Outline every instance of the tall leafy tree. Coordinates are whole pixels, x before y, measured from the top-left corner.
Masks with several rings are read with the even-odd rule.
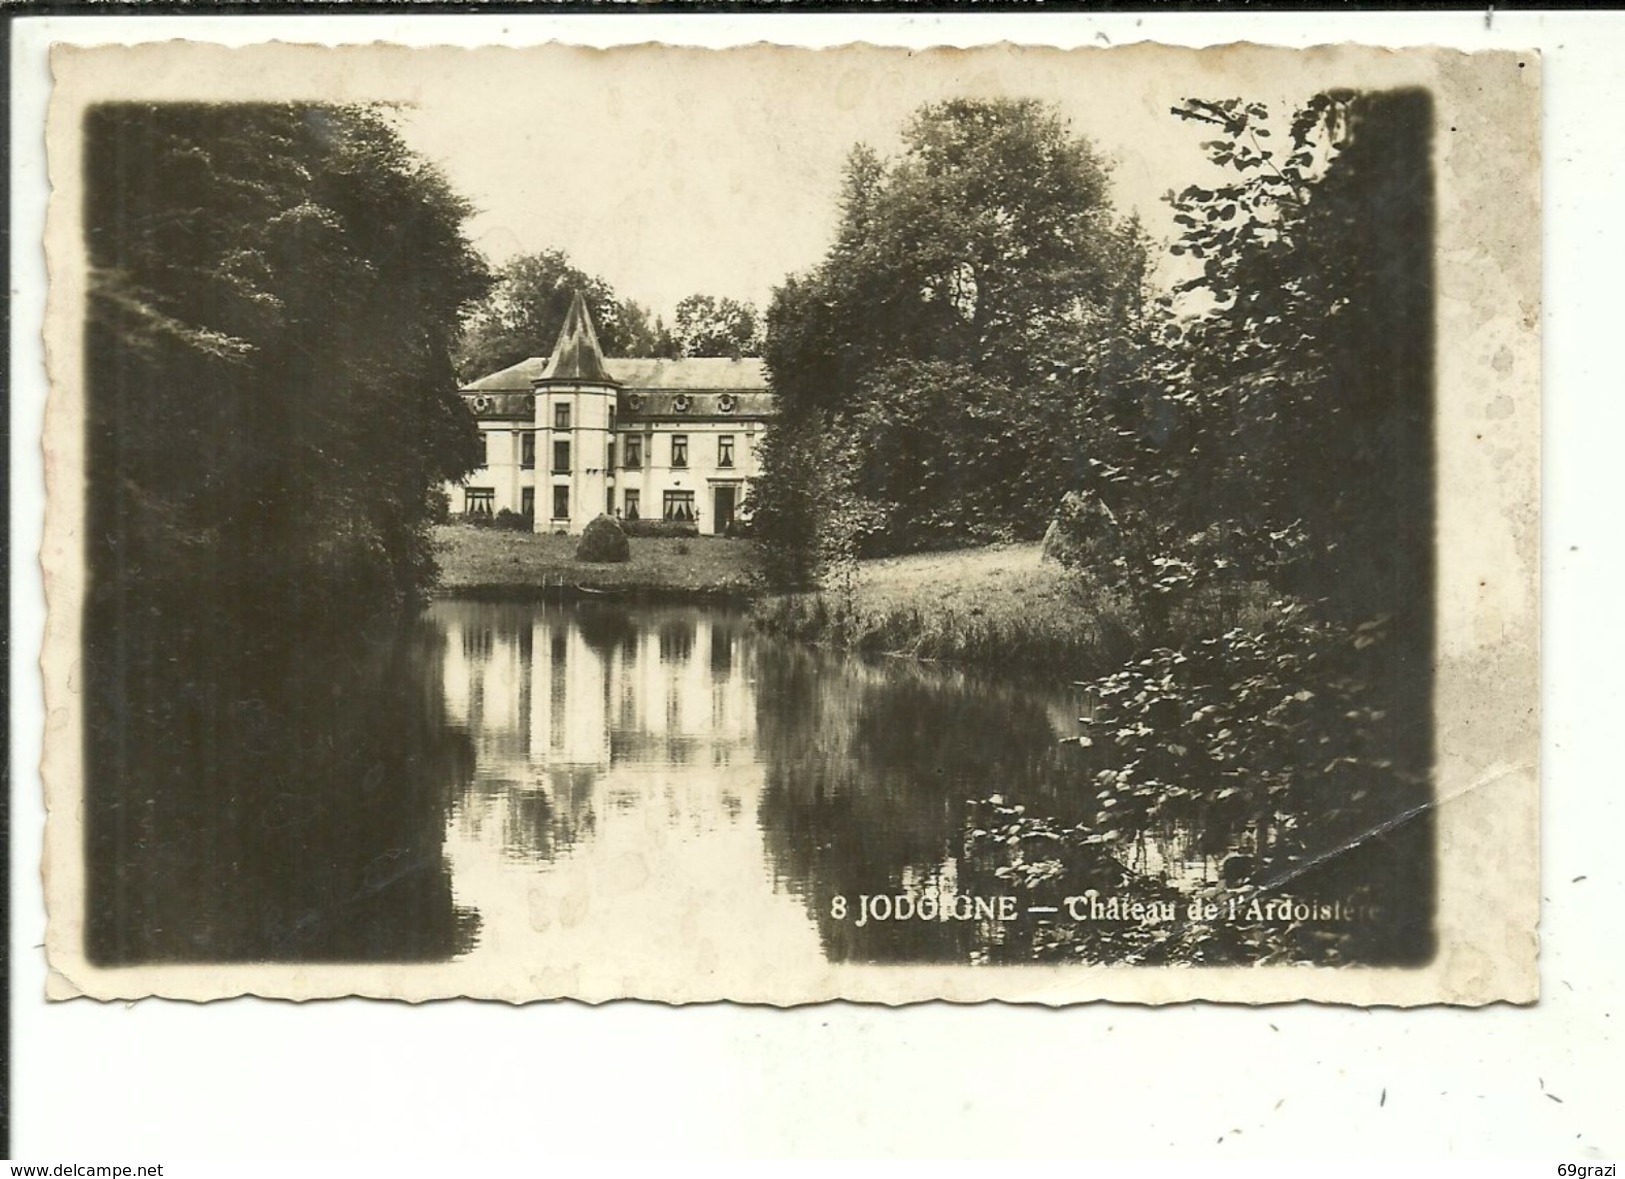
[[[464,381],[473,380],[531,357],[548,355],[553,346],[575,292],[579,289],[591,310],[603,350],[611,356],[657,355],[660,347],[659,328],[651,324],[648,309],[619,297],[607,281],[578,269],[563,250],[550,249],[514,258],[499,269],[491,292],[467,315],[457,353],[458,374]]]
[[[1066,872],[1089,869],[1098,847],[1186,823],[1226,854],[1225,883],[1305,895],[1359,896],[1383,914],[1330,938],[1324,925],[1193,927],[1195,961],[1281,960],[1417,965],[1434,952],[1433,728],[1433,213],[1430,97],[1421,91],[1323,93],[1288,115],[1242,99],[1184,101],[1172,114],[1213,129],[1204,179],[1172,195],[1185,278],[1069,371],[1100,428],[1075,516],[1078,567],[1129,592],[1142,612],[1141,649],[1130,663],[1090,684],[1100,703],[1083,742],[1093,819],[1071,829],[1004,810],[1021,838],[980,845],[1009,879],[1027,840],[1043,837]],[[1031,947],[1038,956],[1080,949],[1064,943]]]
[[[1110,207],[1106,160],[1050,106],[1031,100],[956,100],[922,107],[905,130],[903,151],[887,161],[863,145],[853,149],[846,166],[837,239],[820,268],[780,290],[768,318],[768,357],[789,391],[840,398],[874,363],[896,358],[948,360],[999,376],[1031,376],[1054,342],[1086,325],[1119,285],[1123,259],[1136,248]],[[793,370],[810,359],[835,368],[836,390],[801,388]]]
[[[611,354],[635,357],[673,357],[678,355],[677,343],[659,315],[652,316],[648,308],[630,299],[620,301],[615,310],[617,349]]]
[[[436,171],[406,147],[383,110],[304,105],[112,105],[93,108],[86,121],[88,179],[85,223],[91,269],[87,338],[93,592],[115,610],[137,610],[144,593],[165,591],[228,612],[253,607],[290,619],[386,609],[417,594],[432,569],[427,531],[434,486],[465,473],[479,458],[473,423],[452,392],[451,337],[461,308],[484,291],[488,275],[462,233],[468,207]]]
[[[485,291],[486,267],[462,234],[468,206],[396,135],[388,111],[325,106],[108,104],[85,114],[86,204],[87,599],[83,619],[86,955],[101,964],[188,960],[442,958],[466,944],[467,918],[457,913],[438,847],[444,832],[444,784],[466,757],[417,683],[410,644],[373,641],[423,589],[432,566],[428,529],[435,489],[480,461],[476,426],[455,395],[450,346],[461,307]]]
[[[1356,615],[1393,612],[1405,602],[1426,601],[1431,540],[1432,214],[1428,103],[1425,94],[1325,92],[1285,119],[1242,99],[1184,102],[1173,114],[1217,129],[1206,148],[1215,178],[1170,195],[1182,236],[1170,247],[1192,269],[1141,320],[1137,339],[1115,341],[1112,358],[1120,377],[1108,386],[1093,379],[1103,366],[1090,361],[1079,369],[1095,414],[1112,425],[1091,457],[1089,486],[1170,559],[1198,565],[1209,558],[1187,551],[1192,534],[1224,541],[1234,572],[1265,575]]]
[[[908,123],[900,154],[888,160],[860,144],[845,164],[837,238],[820,266],[778,287],[767,315],[764,353],[786,416],[826,412],[831,429],[859,454],[856,494],[872,502],[887,521],[876,542],[894,550],[1041,532],[1056,500],[1075,481],[1084,428],[1073,387],[1050,379],[1057,359],[1076,356],[1120,318],[1143,269],[1144,248],[1137,227],[1115,215],[1109,202],[1107,162],[1051,106],[1031,100],[956,100],[925,106]],[[763,479],[796,481],[797,473],[768,466]]]
[[[674,335],[679,353],[684,356],[711,357],[755,355],[761,346],[757,310],[749,303],[726,297],[693,294],[680,301],[676,308]]]

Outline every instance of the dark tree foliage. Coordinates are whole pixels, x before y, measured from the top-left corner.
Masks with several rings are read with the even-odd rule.
[[[84,615],[86,950],[95,961],[442,958],[468,943],[471,915],[456,912],[439,850],[444,830],[443,784],[468,757],[440,736],[439,705],[414,690],[422,675],[399,642],[369,642],[423,591],[434,569],[428,530],[441,481],[458,478],[481,460],[475,425],[455,394],[451,341],[462,305],[484,293],[488,275],[461,231],[468,206],[396,136],[388,111],[324,106],[113,104],[86,114],[88,597]]]
[[[1432,954],[1431,689],[1433,578],[1431,102],[1423,92],[1320,94],[1280,128],[1259,103],[1188,101],[1172,113],[1219,128],[1206,150],[1224,179],[1172,196],[1182,234],[1172,251],[1199,264],[1193,275],[1074,372],[1101,428],[1091,455],[1074,558],[1085,575],[1128,591],[1140,608],[1144,648],[1135,661],[1092,685],[1100,697],[1086,736],[1098,814],[1071,829],[1005,811],[995,830],[1012,845],[1071,849],[1035,862],[986,846],[989,864],[1037,889],[1054,885],[1048,868],[1192,818],[1231,858],[1233,896],[1359,897],[1382,913],[1379,921],[1334,932],[1312,922],[1272,928],[1191,928],[1155,951],[1207,962],[1272,959],[1417,963]],[[1244,586],[1275,600],[1208,632],[1192,624],[1192,607]],[[1030,948],[1040,957],[1087,951],[1068,929],[1061,940]]]
[[[1207,144],[1210,159],[1228,174],[1220,184],[1190,186],[1172,198],[1183,236],[1171,248],[1201,268],[1141,319],[1139,335],[1112,341],[1111,356],[1080,367],[1092,415],[1106,425],[1090,458],[1087,488],[1111,506],[1146,551],[1129,569],[1161,576],[1156,557],[1181,566],[1175,590],[1227,559],[1230,576],[1265,577],[1285,589],[1321,600],[1346,619],[1427,608],[1431,564],[1432,209],[1427,96],[1414,92],[1360,94],[1321,94],[1294,115],[1276,147],[1269,111],[1257,103],[1190,101],[1173,113],[1218,127],[1223,136]]]
[[[500,268],[489,294],[467,314],[456,353],[458,377],[467,382],[531,358],[550,354],[575,292],[579,289],[589,306],[603,351],[610,356],[673,355],[675,346],[660,323],[651,323],[648,310],[635,302],[619,298],[606,280],[578,269],[563,250],[551,249],[515,258]]]
[[[818,269],[781,287],[768,314],[767,357],[781,393],[796,401],[841,406],[875,366],[896,358],[965,363],[979,372],[1008,379],[1036,378],[1058,342],[1084,326],[1120,285],[1122,264],[1135,249],[1108,205],[1108,165],[1049,106],[1031,100],[956,100],[922,107],[905,131],[903,152],[886,162],[865,146],[855,148],[846,165],[837,240]]]
[[[895,546],[913,550],[950,547],[967,539],[1012,539],[1041,533],[1060,491],[1078,480],[1078,444],[1087,425],[1077,413],[1083,402],[1041,382],[1011,387],[961,362],[898,360],[877,371],[861,385],[862,399],[842,420],[838,446],[861,457],[856,486],[884,515],[886,533]]]
[[[1075,355],[1119,318],[1144,266],[1137,228],[1113,216],[1107,197],[1108,165],[1051,108],[1038,102],[957,100],[922,107],[905,132],[903,151],[890,161],[859,145],[846,164],[838,238],[819,267],[778,287],[767,315],[764,352],[786,424],[814,413],[828,414],[828,429],[856,454],[856,483],[848,490],[883,513],[873,544],[891,550],[1041,533],[1056,499],[1077,481],[1077,394],[1070,385],[1049,379],[1056,359]],[[763,481],[785,480],[782,499],[794,494],[803,473],[775,466],[769,453]],[[816,522],[817,504],[794,515]],[[784,536],[786,542],[807,545],[811,538]],[[765,535],[780,527],[769,517]]]
[[[407,149],[383,111],[322,106],[117,104],[91,109],[86,122],[86,233],[90,265],[87,340],[93,594],[113,595],[128,618],[149,591],[181,601],[203,595],[210,609],[300,621],[390,610],[417,595],[434,570],[426,531],[436,483],[461,476],[480,458],[472,422],[452,391],[451,334],[462,306],[485,290],[486,272],[461,232],[468,208],[437,173]]]
[[[733,357],[758,355],[761,346],[759,321],[756,309],[749,303],[726,297],[692,294],[677,303],[674,338],[678,355],[694,357]]]

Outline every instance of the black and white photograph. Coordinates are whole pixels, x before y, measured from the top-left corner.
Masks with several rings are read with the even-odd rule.
[[[683,1002],[1222,1000],[1471,1005],[1536,998],[1540,346],[1540,55],[1342,48],[888,50],[224,46],[176,42],[56,51],[52,60],[46,659],[49,949],[51,997],[641,999]]]

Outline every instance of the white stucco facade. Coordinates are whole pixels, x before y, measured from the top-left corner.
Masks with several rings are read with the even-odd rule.
[[[485,445],[485,465],[448,490],[453,515],[493,516],[505,510],[530,517],[535,531],[578,533],[600,513],[627,519],[661,519],[692,523],[701,534],[724,534],[743,509],[749,481],[758,473],[761,438],[774,409],[762,362],[756,358],[606,359],[601,356],[584,306],[574,307],[551,358],[533,358],[471,383],[459,392],[477,420]]]

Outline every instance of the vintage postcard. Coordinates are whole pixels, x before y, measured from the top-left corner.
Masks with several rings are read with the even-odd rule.
[[[180,41],[53,51],[48,252],[46,885],[51,996],[720,1001],[1327,1002],[1473,1005],[1538,998],[1540,64],[1537,54],[1334,47],[885,49],[215,45]]]

